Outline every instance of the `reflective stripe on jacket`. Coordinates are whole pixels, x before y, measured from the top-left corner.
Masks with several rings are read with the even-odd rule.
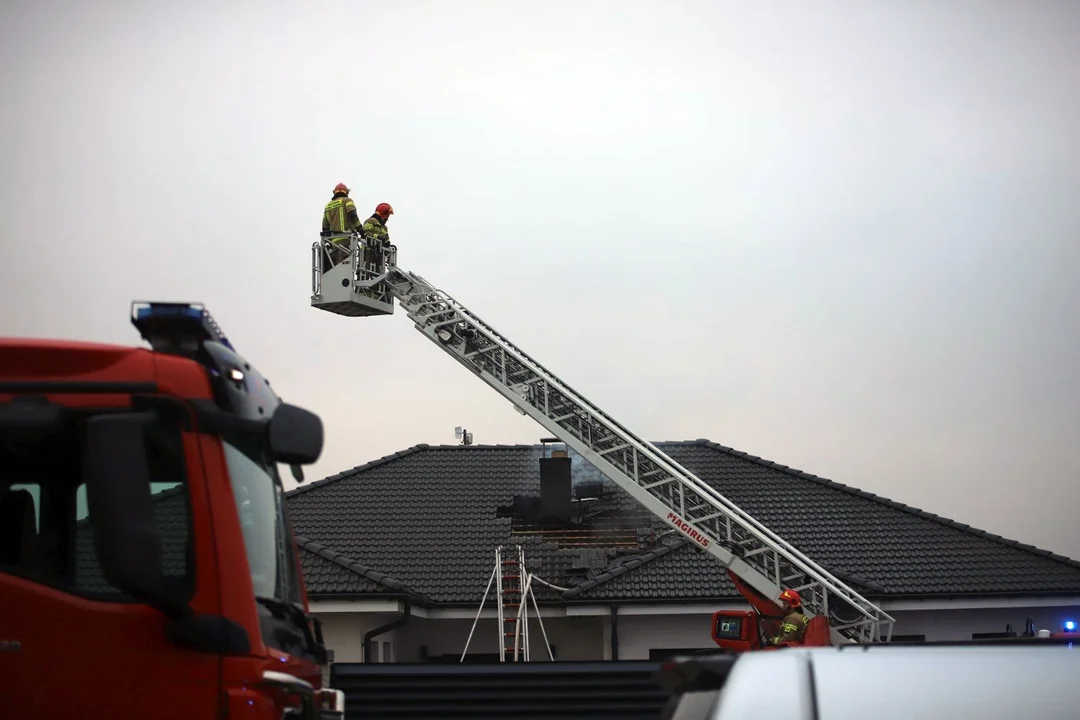
[[[800,642],[802,638],[809,620],[801,611],[791,611],[784,616],[780,627],[779,634],[773,639],[773,644],[778,644],[786,642]]]
[[[380,244],[384,241],[389,242],[389,235],[387,227],[380,217],[373,215],[363,223],[362,232],[364,239],[371,245],[376,245]]]
[[[347,233],[359,229],[360,225],[354,201],[349,197],[343,195],[335,197],[325,205],[322,228],[324,232]]]

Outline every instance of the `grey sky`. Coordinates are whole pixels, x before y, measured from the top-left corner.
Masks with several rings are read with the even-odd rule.
[[[648,439],[710,439],[1079,559],[1080,312],[1080,80],[1080,4],[1073,2],[662,2],[134,3],[7,2],[0,12],[0,202],[2,333],[137,343],[126,317],[130,299],[204,300],[235,342],[287,397],[323,415],[329,446],[309,477],[321,477],[418,443],[454,443],[453,426],[466,425],[478,443],[534,442],[546,433],[421,337],[404,316],[350,320],[309,309],[309,248],[333,184],[348,182],[364,215],[382,200],[396,207],[390,227],[402,263],[448,291],[607,411]]]

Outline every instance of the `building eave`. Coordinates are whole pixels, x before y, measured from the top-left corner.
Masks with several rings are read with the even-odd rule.
[[[746,610],[749,606],[742,597],[720,597],[712,599],[666,602],[649,599],[621,599],[537,602],[543,617],[604,616],[611,614],[613,606],[622,615],[710,615],[718,610]],[[884,612],[961,611],[992,609],[1054,607],[1080,607],[1080,593],[1068,594],[1056,593],[937,595],[894,597],[875,600]],[[359,595],[310,595],[309,602],[312,612],[335,613],[347,612],[370,613],[401,612],[404,602],[410,602],[415,616],[436,619],[458,619],[475,617],[480,609],[478,603],[459,603],[419,602],[413,597],[388,593]],[[486,603],[481,617],[495,617],[495,606],[493,601]]]

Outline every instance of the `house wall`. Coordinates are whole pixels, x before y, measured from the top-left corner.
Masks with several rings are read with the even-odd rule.
[[[985,608],[961,610],[914,611],[896,610],[888,611],[895,618],[894,635],[926,635],[927,641],[971,640],[973,633],[1004,633],[1007,624],[1011,624],[1014,631],[1021,634],[1024,630],[1025,622],[1029,616],[1033,621],[1036,629],[1045,628],[1055,631],[1061,630],[1066,619],[1080,620],[1080,607],[1057,606],[1052,607]]]
[[[312,613],[321,620],[324,638],[327,647],[334,651],[334,662],[363,662],[363,635],[370,630],[390,622],[397,618],[398,614],[392,613],[339,612],[320,613]],[[375,638],[378,641],[393,642],[393,631]],[[384,649],[381,645],[375,650],[380,654]]]
[[[1026,617],[1031,617],[1037,628],[1060,629],[1066,619],[1080,620],[1080,606],[913,610],[885,608],[896,620],[894,635],[924,635],[927,641],[969,640],[974,633],[1001,633],[1009,622],[1017,633],[1023,632]],[[620,614],[618,620],[618,660],[648,659],[650,650],[686,650],[715,648],[709,636],[711,615],[702,611],[685,614]],[[407,625],[379,636],[377,640],[375,662],[421,662],[425,646],[427,656],[461,656],[474,620],[413,616]],[[610,660],[610,618],[605,615],[544,617],[544,628],[559,660]],[[322,619],[324,638],[335,655],[335,662],[363,662],[363,633],[400,617],[396,613],[334,612],[316,614]],[[492,618],[481,618],[469,646],[469,655],[498,655],[497,621]],[[534,620],[530,626],[531,652],[534,659],[546,658],[539,625]]]
[[[446,655],[459,656],[465,650],[473,619],[459,619],[427,618],[413,615],[405,625],[375,637],[374,662],[421,662],[425,646],[428,657]],[[542,624],[558,660],[587,660],[603,658],[606,618],[596,617],[547,617]],[[325,643],[334,651],[334,662],[363,662],[363,638],[365,633],[399,618],[399,613],[336,612],[316,613],[322,623]],[[477,625],[469,646],[469,654],[498,654],[498,621],[493,618],[482,618]],[[533,618],[529,624],[531,654],[533,658],[546,658],[541,628]]]
[[[618,619],[618,660],[649,659],[649,650],[654,649],[677,649],[682,650],[716,648],[715,644],[710,638],[710,627],[711,615],[694,614],[690,615],[621,615]]]
[[[413,618],[408,625],[396,631],[400,661],[421,661],[421,646],[425,646],[429,657],[444,655],[460,656],[469,640],[468,654],[497,654],[499,650],[498,621],[493,618],[481,618],[470,641],[468,636],[474,620],[464,619]],[[605,618],[593,617],[545,617],[542,624],[549,642],[554,647],[556,660],[584,660],[597,659],[596,652],[602,647]],[[541,627],[534,618],[529,625],[531,655],[532,659],[547,658]]]
[[[924,635],[927,641],[971,640],[974,633],[1003,633],[1008,622],[1017,633],[1023,633],[1026,618],[1031,617],[1037,628],[1061,629],[1066,619],[1080,620],[1080,606],[1066,606],[938,610],[887,610],[896,620],[893,635]],[[650,649],[702,649],[716,647],[710,638],[710,616],[706,614],[681,615],[620,615],[618,622],[619,646],[619,659],[626,660],[648,659]]]

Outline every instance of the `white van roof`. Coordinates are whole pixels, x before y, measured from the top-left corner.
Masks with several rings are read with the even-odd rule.
[[[939,646],[866,646],[798,648],[742,654],[731,668],[709,720],[773,720],[803,718],[810,720],[884,720],[918,718],[1005,718],[1074,719],[1080,717],[1080,649],[1068,644],[1043,644]]]

